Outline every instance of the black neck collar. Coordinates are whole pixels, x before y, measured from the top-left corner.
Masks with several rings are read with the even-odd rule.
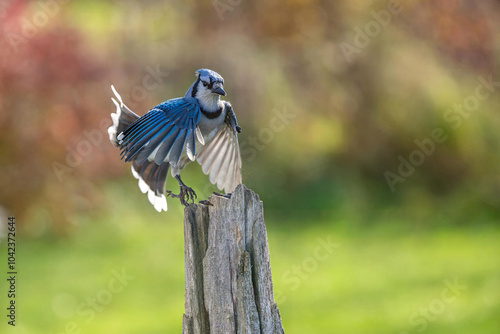
[[[221,106],[218,110],[211,112],[209,112],[201,108],[201,111],[207,118],[212,119],[219,117],[222,112],[223,108]]]

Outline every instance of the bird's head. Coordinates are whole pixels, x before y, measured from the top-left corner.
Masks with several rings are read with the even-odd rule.
[[[201,69],[196,71],[197,79],[193,85],[191,91],[191,96],[197,98],[202,108],[207,111],[214,111],[219,109],[219,105],[220,95],[225,96],[226,92],[224,91],[223,86],[224,81],[222,77],[217,73],[211,70],[207,69]]]

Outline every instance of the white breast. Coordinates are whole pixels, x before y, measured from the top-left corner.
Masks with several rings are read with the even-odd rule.
[[[206,117],[203,113],[201,117],[198,127],[199,126],[205,142],[205,144],[209,143],[215,136],[220,129],[224,126],[224,121],[226,116],[226,112],[225,107],[220,115],[216,118],[211,119]],[[201,150],[202,145],[197,140],[196,152],[199,152],[198,143]]]

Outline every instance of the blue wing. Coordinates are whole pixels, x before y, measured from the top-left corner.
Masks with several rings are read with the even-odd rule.
[[[117,137],[122,153],[122,159],[125,158],[125,161],[134,161],[140,166],[149,159],[159,165],[166,161],[173,164],[178,164],[185,146],[188,157],[193,161],[196,153],[195,150],[196,129],[201,117],[201,113],[199,105],[195,98],[187,97],[170,100],[160,104],[138,119]]]

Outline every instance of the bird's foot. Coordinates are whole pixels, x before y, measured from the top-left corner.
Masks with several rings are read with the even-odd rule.
[[[167,195],[166,196],[166,197],[170,197],[169,196],[173,198],[180,198],[180,195],[182,194],[175,194],[171,191],[169,190],[167,190],[165,191]]]
[[[201,204],[207,205],[209,206],[213,206],[213,204],[208,200],[202,200],[198,202]]]
[[[168,197],[169,196],[170,196],[174,198],[179,198],[182,205],[187,206],[190,204],[187,202],[191,200],[192,203],[194,203],[194,199],[197,198],[195,191],[191,188],[182,183],[183,184],[179,184],[180,188],[180,193],[175,195],[172,191],[168,190],[166,192]]]
[[[170,191],[167,190],[167,196],[170,196],[174,198],[179,198],[182,205],[187,206],[189,205],[188,201],[191,200],[192,203],[194,203],[194,199],[198,197],[197,196],[194,190],[183,183],[180,177],[180,175],[176,175],[175,177],[178,181],[180,189],[180,193],[179,194],[175,194]]]
[[[231,198],[231,194],[233,193],[224,194],[216,192],[214,192],[212,193],[218,196],[223,197],[230,199]]]

